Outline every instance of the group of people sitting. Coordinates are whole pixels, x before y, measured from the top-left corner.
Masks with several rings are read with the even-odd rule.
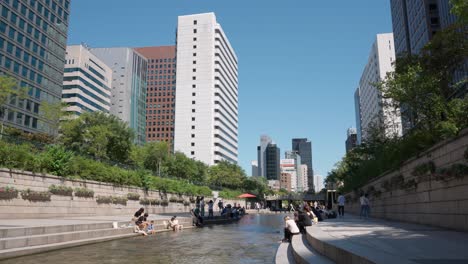
[[[336,218],[336,213],[328,210],[324,207],[322,207],[316,203],[312,203],[304,201],[294,213],[294,220],[287,216],[283,219],[285,220],[284,237],[283,242],[290,242],[293,235],[299,234],[301,233],[305,234],[306,231],[305,228],[321,221],[325,218],[332,218],[330,214],[334,213]]]
[[[233,203],[235,204],[232,206],[229,204],[226,205],[221,211],[221,216],[224,216],[228,218],[238,218],[243,215],[245,214],[245,208],[240,206],[240,204]]]
[[[136,211],[131,221],[135,223],[135,227],[134,231],[135,233],[139,233],[145,236],[149,234],[155,234],[156,232],[154,224],[154,220],[148,221],[149,214],[144,212],[144,208],[141,208],[137,211]],[[177,216],[173,216],[167,223],[165,220],[166,226],[166,228],[171,229],[174,231],[181,230],[183,229],[183,225],[180,225],[177,219]]]

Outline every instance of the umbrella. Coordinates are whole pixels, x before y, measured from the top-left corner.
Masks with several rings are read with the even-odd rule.
[[[239,195],[238,198],[256,198],[256,196],[252,194],[246,193]]]

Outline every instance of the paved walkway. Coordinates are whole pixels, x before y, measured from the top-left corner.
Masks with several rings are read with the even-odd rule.
[[[131,220],[131,216],[124,215],[122,216],[100,216],[78,217],[69,217],[49,219],[0,219],[0,230],[5,229],[22,227],[45,226],[68,225],[87,224],[95,223],[118,222],[125,222]],[[163,215],[154,214],[150,214],[149,219],[152,220],[170,219],[171,216],[167,214]],[[182,214],[174,214],[180,217],[190,217],[190,215],[186,213]]]
[[[357,217],[348,215],[343,218],[331,219],[313,226],[312,232],[316,231],[315,235],[325,242],[330,243],[371,260],[379,260],[373,262],[380,263],[397,263],[396,260],[401,263],[440,264],[444,263],[451,264],[468,263],[468,233],[451,231],[433,227],[413,224],[380,220],[362,220]]]

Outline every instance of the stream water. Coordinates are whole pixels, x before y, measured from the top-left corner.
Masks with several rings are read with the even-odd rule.
[[[282,236],[283,214],[271,215],[254,215],[245,215],[238,223],[207,227],[196,229],[189,229],[178,232],[166,232],[146,237],[137,237],[65,249],[7,260],[0,263],[5,264],[93,264],[166,263],[188,264],[193,263],[219,264],[224,263],[274,263],[275,254]]]

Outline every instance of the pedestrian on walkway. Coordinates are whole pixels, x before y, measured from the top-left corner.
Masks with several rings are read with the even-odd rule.
[[[370,217],[370,201],[368,197],[368,196],[367,192],[364,197],[365,211],[365,217],[366,219]]]
[[[363,218],[365,214],[365,204],[364,200],[365,196],[364,198],[364,193],[362,193],[359,199],[360,203],[360,218]]]
[[[346,200],[343,194],[340,193],[338,197],[338,212],[340,217],[343,218],[344,216],[344,207]]]

